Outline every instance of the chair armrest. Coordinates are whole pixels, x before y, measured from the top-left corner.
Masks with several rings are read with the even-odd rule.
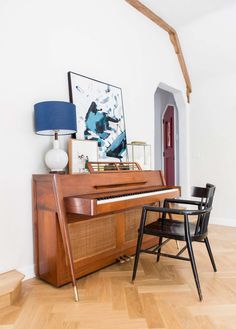
[[[167,213],[171,214],[186,215],[200,215],[209,212],[213,208],[211,207],[204,209],[196,210],[180,209],[168,208],[164,208],[152,206],[145,205],[143,208],[144,210],[154,212]]]
[[[195,205],[197,206],[206,204],[204,202],[191,200],[183,199],[166,199],[163,201],[169,203],[182,204]]]

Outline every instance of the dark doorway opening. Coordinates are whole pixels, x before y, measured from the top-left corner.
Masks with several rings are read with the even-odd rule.
[[[163,121],[163,146],[164,168],[164,173],[167,185],[175,185],[175,151],[174,144],[175,146],[174,135],[174,106],[169,105],[166,110],[164,114]]]

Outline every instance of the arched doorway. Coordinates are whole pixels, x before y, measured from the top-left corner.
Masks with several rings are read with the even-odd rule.
[[[154,165],[155,169],[160,169],[164,172],[165,167],[164,150],[164,134],[163,123],[164,115],[169,105],[174,108],[173,132],[174,163],[174,185],[181,185],[181,192],[182,196],[189,196],[189,165],[188,136],[188,106],[185,102],[182,92],[162,83],[160,83],[155,93],[154,98],[155,107],[154,120]]]

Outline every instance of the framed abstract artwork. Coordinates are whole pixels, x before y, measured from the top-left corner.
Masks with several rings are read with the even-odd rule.
[[[70,101],[76,105],[77,125],[78,132],[75,137],[78,139],[98,141],[98,161],[127,161],[128,157],[127,152],[127,142],[126,135],[124,114],[122,94],[121,88],[72,72],[68,72],[69,93]]]

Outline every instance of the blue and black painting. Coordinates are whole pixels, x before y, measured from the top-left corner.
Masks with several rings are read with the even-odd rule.
[[[98,141],[98,148],[105,148],[105,153],[107,157],[111,157],[121,159],[123,158],[122,154],[126,151],[127,144],[125,131],[122,131],[117,134],[117,130],[111,127],[111,123],[119,124],[120,119],[118,118],[109,116],[107,113],[97,108],[97,104],[93,101],[91,104],[85,117],[85,124],[86,128],[84,134],[85,139],[94,140]],[[108,138],[112,136],[110,143]]]

